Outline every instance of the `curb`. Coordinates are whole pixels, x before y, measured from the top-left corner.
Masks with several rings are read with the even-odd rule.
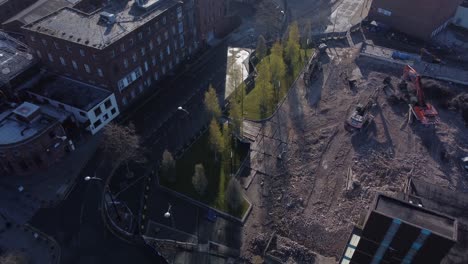
[[[32,233],[33,235],[36,234],[43,238],[45,242],[53,245],[49,247],[49,251],[53,251],[55,250],[57,255],[54,255],[53,252],[49,252],[54,260],[53,263],[58,264],[60,263],[61,257],[61,248],[57,241],[52,237],[48,235],[36,228],[28,224],[23,225],[23,230],[27,232],[28,231]],[[39,240],[39,237],[35,238]]]

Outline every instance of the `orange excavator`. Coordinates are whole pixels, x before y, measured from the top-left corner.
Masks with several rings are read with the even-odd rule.
[[[438,116],[438,112],[432,104],[426,102],[425,99],[421,82],[421,77],[415,69],[408,65],[404,66],[404,72],[402,78],[402,83],[404,84],[409,81],[413,84],[416,94],[417,99],[414,103],[410,104],[411,106],[411,110],[415,118],[422,124],[426,126],[430,125],[434,125],[439,122]]]

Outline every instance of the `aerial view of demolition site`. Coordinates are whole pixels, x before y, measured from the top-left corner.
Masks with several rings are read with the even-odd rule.
[[[447,64],[424,49],[415,61],[402,60],[395,50],[375,45],[369,40],[355,40],[357,35],[362,36],[361,31],[344,39],[324,42],[273,115],[262,122],[244,121],[244,135],[252,139],[248,181],[244,185],[254,206],[243,229],[242,255],[254,263],[332,263],[373,263],[380,249],[382,259],[391,260],[384,263],[468,263],[467,191],[468,119],[468,87],[455,79],[456,73],[463,68]],[[407,257],[411,245],[425,240],[418,236],[421,229],[441,234],[445,242],[428,240],[419,253]],[[414,226],[417,232],[400,229],[395,233],[388,218],[398,225],[400,220]],[[385,221],[374,215],[387,217]]]

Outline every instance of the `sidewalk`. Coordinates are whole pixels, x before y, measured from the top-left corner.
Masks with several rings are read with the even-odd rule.
[[[27,226],[19,226],[13,225],[7,229],[4,222],[0,221],[0,249],[5,250],[18,251],[24,254],[27,258],[29,264],[42,264],[46,263],[48,264],[59,263],[60,259],[60,248],[56,241],[44,234]]]

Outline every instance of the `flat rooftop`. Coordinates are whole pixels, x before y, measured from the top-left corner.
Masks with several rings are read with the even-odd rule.
[[[33,107],[29,110],[34,111],[41,111],[40,107],[36,105],[28,103],[24,103],[15,109],[9,109],[5,111],[0,114],[0,145],[7,145],[19,143],[34,137],[51,126],[57,122],[57,119],[41,112],[38,116],[31,121],[27,122],[18,118],[17,112],[24,111],[20,108]]]
[[[0,31],[0,87],[12,79],[16,76],[32,66],[35,62],[34,58],[32,54],[28,53],[28,48],[20,43],[14,41],[12,37],[8,36],[5,32]]]
[[[409,203],[404,201],[383,195],[378,195],[374,210],[390,217],[399,219],[408,224],[424,228],[453,240],[455,240],[457,236],[457,223],[455,219]]]
[[[30,88],[29,92],[35,94],[66,104],[85,111],[88,111],[108,97],[113,93],[110,91],[80,82],[72,80],[68,78],[54,75],[44,77],[36,86]]]
[[[25,26],[23,28],[49,35],[69,41],[96,48],[100,50],[133,31],[140,26],[163,13],[170,8],[178,4],[180,1],[172,0],[151,0],[153,5],[146,10],[137,6],[134,0],[124,1],[126,0],[119,0],[115,1],[108,1],[107,5],[90,13],[85,13],[74,8],[66,7]],[[112,24],[107,24],[100,20],[100,12],[106,12],[115,15],[116,22]]]
[[[6,21],[1,24],[5,25],[15,21],[19,21],[23,25],[31,23],[60,9],[68,6],[72,6],[77,0],[39,0],[34,3],[17,14],[11,17]],[[17,1],[19,0],[14,0]]]

